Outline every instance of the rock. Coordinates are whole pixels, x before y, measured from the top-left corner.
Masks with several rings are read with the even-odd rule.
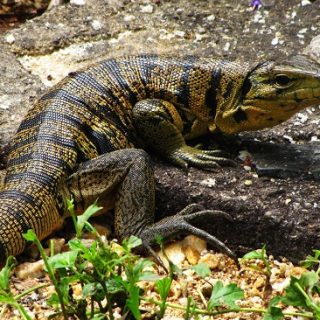
[[[218,256],[211,253],[207,253],[200,258],[199,263],[205,263],[211,269],[216,269],[219,265],[219,258]]]
[[[304,49],[304,53],[309,56],[310,56],[314,59],[320,63],[320,34],[316,36],[315,36],[307,47]]]
[[[41,277],[44,272],[44,264],[43,260],[40,260],[35,262],[29,263],[31,262],[26,262],[21,264],[16,267],[14,272],[15,272],[16,277],[22,280],[29,278],[37,278]]]
[[[175,242],[165,246],[165,252],[169,260],[173,263],[179,266],[185,259],[185,254],[183,253],[182,246],[181,242]],[[164,263],[164,264],[167,268],[169,264],[168,263],[167,259],[163,256],[161,252],[158,253],[158,254],[160,258]]]
[[[206,242],[203,240],[195,236],[192,235],[186,236],[182,242],[182,248],[185,255],[188,261],[191,265],[193,265],[197,264],[200,258],[200,254],[205,250],[206,250]]]
[[[147,13],[151,14],[153,11],[154,10],[152,5],[145,5],[140,7],[140,12],[143,13]]]

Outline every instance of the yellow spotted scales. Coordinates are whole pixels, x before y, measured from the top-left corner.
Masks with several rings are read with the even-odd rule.
[[[8,162],[4,188],[0,194],[0,259],[21,253],[26,244],[21,234],[32,228],[41,240],[60,227],[66,214],[65,209],[65,199],[73,196],[78,212],[98,198],[105,210],[113,209],[115,214],[115,231],[119,239],[133,234],[142,238],[145,247],[149,248],[155,234],[159,233],[165,238],[181,232],[190,233],[201,237],[232,257],[232,252],[220,241],[192,224],[197,216],[224,214],[192,205],[176,215],[154,223],[154,187],[153,172],[144,148],[152,149],[161,156],[182,167],[191,166],[210,168],[230,162],[213,150],[202,150],[186,145],[187,140],[217,131],[229,134],[247,130],[254,130],[273,126],[286,120],[301,109],[320,103],[320,80],[319,65],[303,56],[277,62],[269,61],[254,64],[202,58],[191,56],[181,58],[155,55],[142,55],[102,61],[86,69],[71,73],[37,101],[21,124],[13,140]]]

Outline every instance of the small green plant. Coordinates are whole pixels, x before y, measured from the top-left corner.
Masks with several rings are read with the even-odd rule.
[[[320,320],[320,304],[313,298],[313,294],[318,294],[320,291],[320,280],[319,276],[320,270],[320,250],[314,250],[314,256],[308,256],[306,260],[301,264],[307,268],[318,267],[317,271],[308,271],[302,274],[300,278],[292,276],[291,277],[289,285],[285,288],[285,292],[284,296],[276,296],[270,300],[267,310],[264,313],[264,320],[277,320],[284,319],[285,315],[290,316],[298,316],[306,318],[310,318]],[[265,267],[263,268],[253,264],[249,266],[257,271],[258,270],[266,275],[266,282],[269,283],[271,273],[271,269],[267,257],[265,244],[262,249],[253,251],[246,254],[242,259],[254,259],[261,260]],[[293,313],[284,313],[281,308],[286,306],[298,307],[301,312]]]
[[[137,284],[140,280],[155,279],[154,275],[145,270],[153,263],[146,259],[140,259],[131,253],[134,248],[141,245],[141,240],[133,236],[124,241],[119,248],[120,254],[111,248],[113,244],[109,245],[100,236],[87,220],[100,209],[96,204],[90,205],[83,215],[76,217],[74,213],[73,203],[69,201],[68,205],[75,227],[77,238],[70,240],[68,244],[70,251],[57,254],[49,258],[45,254],[40,242],[31,229],[24,235],[27,240],[36,244],[44,261],[47,271],[56,291],[49,300],[48,304],[56,308],[57,312],[55,315],[62,314],[65,320],[71,316],[75,316],[80,319],[113,319],[113,310],[114,306],[120,306],[125,314],[131,313],[136,320],[141,318],[139,307],[141,291]],[[96,235],[96,239],[88,247],[80,239],[84,230],[88,230]],[[73,287],[77,285],[81,287],[82,296],[78,297],[73,296]]]
[[[10,255],[7,260],[5,265],[0,272],[0,302],[4,305],[0,313],[0,319],[2,319],[3,314],[6,309],[6,305],[9,305],[15,308],[20,312],[21,316],[25,320],[31,320],[32,318],[27,311],[19,301],[23,297],[40,288],[47,286],[42,284],[31,288],[24,291],[18,295],[14,295],[11,290],[10,285],[10,276],[13,270],[16,265],[16,259]]]
[[[1,271],[0,274],[0,302],[10,305],[16,308],[20,313],[23,319],[27,320],[31,320],[32,319],[28,313],[25,309],[18,301],[17,297],[15,297],[11,291],[9,283],[11,273],[16,264],[16,262],[15,258],[11,256],[7,260],[5,265]]]
[[[255,264],[251,264],[251,266],[250,267],[256,270],[265,274],[268,280],[270,279],[271,273],[270,263],[269,263],[266,251],[266,247],[264,244],[263,246],[260,250],[256,250],[249,252],[242,257],[242,259],[247,260],[260,260],[263,262],[264,266],[264,268],[262,268],[259,266]]]
[[[153,263],[149,260],[140,258],[133,254],[132,250],[142,244],[140,239],[132,236],[122,242],[122,246],[113,242],[108,244],[105,239],[99,235],[88,219],[100,209],[96,203],[91,206],[80,216],[75,215],[72,201],[68,201],[68,205],[76,231],[76,238],[68,241],[69,251],[54,255],[52,245],[50,249],[50,258],[46,255],[41,243],[31,229],[24,236],[26,240],[36,243],[55,291],[47,302],[57,311],[49,317],[61,316],[65,319],[73,318],[83,320],[91,319],[95,320],[114,319],[113,313],[116,306],[120,310],[123,318],[141,319],[142,315],[140,307],[141,299],[158,306],[155,318],[159,319],[163,318],[168,308],[172,308],[184,310],[186,319],[197,318],[202,315],[217,317],[222,314],[233,312],[243,312],[260,313],[264,320],[281,320],[289,316],[320,320],[320,303],[314,298],[320,294],[320,250],[314,250],[314,255],[307,257],[303,264],[307,268],[315,268],[302,274],[300,278],[292,276],[283,296],[276,296],[270,299],[267,308],[244,308],[237,305],[238,301],[244,299],[244,291],[234,283],[225,284],[219,280],[212,285],[208,282],[212,287],[210,298],[204,301],[205,308],[198,307],[192,296],[187,297],[187,306],[180,305],[168,302],[168,298],[174,277],[182,271],[170,262],[163,248],[163,241],[159,236],[156,239],[161,248],[163,255],[169,262],[168,276],[160,278],[149,270]],[[19,300],[24,296],[44,286],[42,285],[29,289],[18,295],[14,296],[10,289],[10,275],[16,263],[14,257],[9,257],[5,266],[0,272],[0,303],[11,306],[18,309],[23,319],[28,320],[32,318]],[[268,283],[271,273],[271,268],[268,260],[265,246],[261,250],[257,250],[247,253],[242,259],[247,260],[256,260],[251,263],[250,267],[264,274]],[[161,299],[157,300],[143,296],[143,290],[137,285],[141,280],[155,281],[155,287]],[[202,263],[192,267],[199,276],[204,279],[211,276],[211,271],[206,264]],[[88,245],[80,239],[85,230],[92,232],[97,238]],[[297,308],[298,312],[285,312],[287,305]],[[80,287],[80,294],[75,295],[74,287]],[[0,318],[5,309],[3,308]]]

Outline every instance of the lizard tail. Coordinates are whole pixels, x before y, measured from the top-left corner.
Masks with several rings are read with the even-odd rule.
[[[30,184],[24,188],[5,190],[0,193],[0,261],[4,261],[8,256],[13,255],[15,256],[23,252],[26,246],[26,242],[22,234],[26,232],[30,229],[33,229],[39,239],[43,239],[62,224],[62,218],[57,208],[56,202],[53,196],[43,191],[46,190],[37,190],[37,186]],[[40,194],[36,198],[34,194]]]

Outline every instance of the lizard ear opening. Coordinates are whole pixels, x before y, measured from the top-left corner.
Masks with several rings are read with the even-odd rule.
[[[244,82],[243,84],[242,91],[242,97],[245,97],[247,93],[251,90],[252,84],[249,78],[247,77]]]

